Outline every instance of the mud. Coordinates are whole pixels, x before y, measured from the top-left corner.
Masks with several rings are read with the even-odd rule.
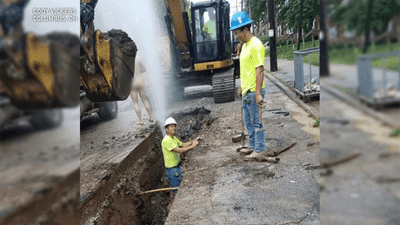
[[[58,177],[49,178],[48,183],[52,183],[54,184],[38,192],[33,196],[31,201],[26,204],[22,207],[15,211],[4,220],[0,221],[2,225],[21,224],[50,225],[57,224],[74,225],[79,223],[79,203],[77,199],[79,195],[79,183],[77,182],[79,179],[79,170],[77,170],[66,178],[56,178]]]
[[[167,207],[170,197],[169,193],[162,192],[143,195],[138,194],[144,191],[164,187],[168,187],[167,179],[163,179],[163,161],[162,152],[160,148],[161,134],[155,131],[146,139],[113,170],[109,171],[107,175],[104,176],[103,180],[95,191],[88,196],[81,204],[81,224],[163,224],[167,214]]]
[[[135,56],[137,51],[138,50],[136,45],[133,41],[128,35],[127,33],[121,30],[117,29],[113,29],[107,32],[108,37],[109,36],[112,37],[121,45],[122,51],[125,54],[129,56]]]
[[[26,121],[22,121],[14,127],[0,132],[0,224],[79,224],[79,203],[78,199],[79,193],[79,121],[75,119],[79,112],[78,108],[72,109],[64,109],[64,122],[60,127],[46,130],[39,130],[35,129]]]
[[[107,169],[107,173],[102,175],[102,180],[96,189],[85,196],[81,196],[81,224],[164,224],[169,212],[169,205],[172,204],[173,198],[169,191],[151,193],[140,195],[141,192],[170,186],[164,171],[164,162],[162,154],[161,145],[162,136],[160,130],[155,130],[143,141],[119,164],[111,164]],[[206,115],[211,112],[204,109],[197,108],[186,112],[179,112],[172,114],[181,118],[178,123],[178,137],[183,141],[189,137],[182,137],[181,134],[185,135],[186,127],[182,124],[197,124],[199,129],[206,126],[211,123],[212,119]],[[196,135],[200,130],[193,131],[192,136]],[[140,133],[135,136],[141,136]]]

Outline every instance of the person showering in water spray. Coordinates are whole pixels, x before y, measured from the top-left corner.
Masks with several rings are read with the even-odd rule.
[[[139,106],[139,95],[145,107],[145,108],[149,115],[149,122],[154,122],[154,118],[152,112],[151,106],[147,100],[145,92],[145,85],[143,77],[143,73],[145,73],[146,69],[142,61],[139,57],[136,57],[135,62],[135,69],[130,96],[133,102],[134,108],[139,120],[138,125],[144,125],[144,121],[142,119],[142,115],[141,110]]]

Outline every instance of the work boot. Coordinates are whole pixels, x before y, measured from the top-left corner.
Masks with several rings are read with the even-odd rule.
[[[259,157],[263,155],[263,152],[258,153],[253,151],[251,154],[244,157],[245,160],[255,160],[259,158]]]
[[[245,148],[243,149],[241,149],[240,152],[241,155],[248,155],[252,153],[253,151],[253,149]]]

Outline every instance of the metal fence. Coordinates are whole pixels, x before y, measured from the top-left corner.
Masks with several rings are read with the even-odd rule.
[[[392,51],[390,52],[385,52],[366,55],[362,55],[357,58],[358,80],[358,84],[357,93],[361,99],[371,105],[376,106],[384,106],[386,105],[400,103],[400,51]],[[397,72],[387,70],[386,66],[390,63],[395,61],[399,63]],[[373,60],[380,60],[382,70],[376,69],[373,68]],[[378,76],[380,73],[380,77]]]
[[[317,91],[313,92],[311,88],[311,81],[313,77],[311,66],[312,66],[311,61],[311,54],[317,51],[319,56],[320,47],[316,47],[293,52],[294,53],[294,63],[295,81],[294,86],[297,93],[305,100],[311,97],[315,96],[319,96],[319,91]],[[309,58],[309,73],[305,74],[304,72],[303,63],[304,65],[303,59],[307,54]],[[310,91],[308,92],[304,91],[305,83],[309,81],[310,87]],[[316,79],[318,84],[319,84],[319,71],[318,74],[313,74]]]

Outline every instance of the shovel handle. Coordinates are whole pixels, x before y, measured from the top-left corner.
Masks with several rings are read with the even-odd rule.
[[[259,107],[259,123],[261,129],[262,119],[262,109],[263,108]]]
[[[245,127],[244,124],[243,109],[243,107],[241,107],[241,108],[241,130],[243,135]]]

